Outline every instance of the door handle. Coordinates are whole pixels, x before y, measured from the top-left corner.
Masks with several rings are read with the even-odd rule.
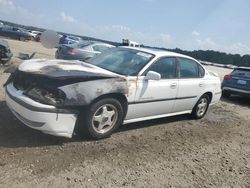
[[[173,83],[169,86],[173,89],[177,87],[177,83]]]
[[[203,87],[204,85],[204,83],[202,81],[200,84],[199,82],[199,87]]]

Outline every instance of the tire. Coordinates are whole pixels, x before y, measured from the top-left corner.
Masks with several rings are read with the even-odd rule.
[[[202,95],[196,104],[192,111],[192,114],[191,114],[194,119],[200,119],[204,117],[208,109],[210,100],[209,96],[207,94],[203,94],[205,95]]]
[[[232,94],[228,91],[224,90],[222,92],[222,96],[226,98],[229,98],[231,95]]]
[[[25,38],[21,36],[19,39],[21,41],[25,41]]]
[[[111,98],[106,98],[98,101],[93,104],[86,111],[85,109],[85,113],[81,114],[80,115],[83,121],[79,121],[83,123],[81,123],[79,128],[83,135],[93,139],[101,139],[105,138],[110,137],[113,132],[122,124],[124,115],[123,109],[121,104],[118,100]]]

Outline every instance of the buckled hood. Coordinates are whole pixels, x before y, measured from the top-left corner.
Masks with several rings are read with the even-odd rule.
[[[120,76],[114,73],[98,67],[81,61],[77,61],[55,60],[37,59],[33,59],[31,60],[27,60],[23,62],[23,63],[19,65],[18,70],[24,72],[33,74],[38,75],[54,78],[59,78],[64,77],[69,78],[75,77],[73,78],[92,77],[102,77],[106,78],[111,77],[118,77]]]

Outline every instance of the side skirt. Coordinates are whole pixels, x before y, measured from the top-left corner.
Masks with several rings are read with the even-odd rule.
[[[161,118],[173,116],[184,114],[191,114],[192,110],[188,110],[188,111],[177,112],[175,113],[165,114],[153,116],[145,117],[138,118],[132,119],[124,120],[123,124],[127,124],[136,122],[149,120]]]

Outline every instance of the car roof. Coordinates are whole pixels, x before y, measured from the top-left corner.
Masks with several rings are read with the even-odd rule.
[[[157,49],[153,48],[137,47],[131,47],[125,46],[121,46],[121,48],[133,49],[148,53],[152,54],[156,56],[169,56],[180,57],[189,59],[197,61],[198,60],[196,60],[193,58],[192,57],[177,53],[168,51],[166,50]]]

